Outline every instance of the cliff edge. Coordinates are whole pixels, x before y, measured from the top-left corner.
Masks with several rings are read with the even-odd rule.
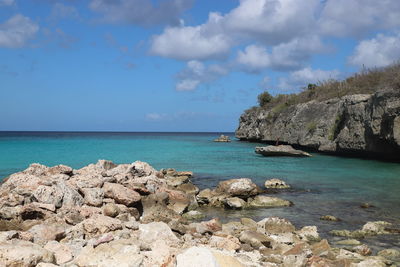
[[[278,140],[283,143],[305,147],[318,151],[359,156],[369,156],[400,160],[400,90],[387,90],[369,94],[362,94],[350,95],[339,98],[335,98],[323,101],[312,101],[291,106],[278,110],[276,108],[266,109],[259,106],[246,111],[241,115],[238,129],[236,131],[236,137],[242,140],[267,142],[274,143]]]

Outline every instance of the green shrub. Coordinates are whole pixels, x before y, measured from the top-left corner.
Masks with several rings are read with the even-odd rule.
[[[317,127],[317,123],[314,121],[312,121],[308,123],[307,126],[307,130],[312,133],[313,132],[315,131]]]
[[[258,102],[261,107],[264,107],[273,100],[273,96],[271,95],[266,91],[264,92],[259,95],[258,96]]]

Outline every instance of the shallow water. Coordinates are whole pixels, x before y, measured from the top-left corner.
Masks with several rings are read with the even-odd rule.
[[[24,169],[31,163],[36,162],[47,165],[65,164],[75,168],[79,168],[100,159],[108,159],[118,163],[126,163],[139,160],[148,162],[157,169],[171,167],[180,170],[190,170],[196,174],[192,181],[202,188],[215,186],[219,180],[242,177],[248,177],[261,186],[266,179],[275,177],[283,179],[293,186],[293,190],[281,193],[277,196],[293,201],[295,205],[289,208],[263,209],[240,211],[224,211],[216,209],[209,212],[209,216],[215,215],[225,220],[243,217],[250,217],[256,220],[269,216],[279,216],[289,219],[298,227],[309,225],[317,225],[325,237],[328,230],[336,229],[359,229],[365,222],[375,220],[385,220],[398,224],[400,223],[400,164],[370,160],[336,157],[313,153],[313,158],[291,158],[285,157],[267,158],[254,153],[254,147],[261,144],[235,141],[228,143],[215,143],[211,141],[222,133],[14,133],[0,132],[0,179],[10,174]],[[373,245],[391,247],[400,247],[399,236],[373,238],[369,240]],[[328,214],[341,218],[342,222],[337,223],[320,221],[318,217]],[[377,207],[370,209],[362,209],[358,206],[364,202],[372,203]],[[232,132],[230,136],[234,139]]]

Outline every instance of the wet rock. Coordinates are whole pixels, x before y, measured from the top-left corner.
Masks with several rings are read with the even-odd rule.
[[[39,262],[50,263],[54,263],[54,258],[53,253],[43,248],[36,244],[29,242],[15,239],[7,242],[0,243],[0,262],[6,266],[36,266]]]
[[[339,245],[350,246],[354,246],[361,245],[361,242],[355,239],[347,239],[345,240],[337,241],[336,244]]]
[[[98,207],[102,206],[103,202],[104,194],[104,190],[101,188],[82,188],[81,191],[83,193],[84,197],[84,203],[88,205]]]
[[[239,240],[243,243],[245,243],[251,245],[252,247],[257,249],[263,246],[267,247],[271,247],[271,242],[272,240],[267,236],[259,232],[255,231],[245,231],[243,232],[242,232],[239,238]]]
[[[198,211],[193,210],[183,214],[182,217],[186,218],[184,219],[192,220],[196,220],[204,218],[205,216],[204,214]]]
[[[299,150],[294,149],[292,146],[288,145],[283,145],[273,146],[269,146],[261,147],[257,147],[255,148],[255,152],[264,156],[281,156],[302,157],[311,157],[311,155],[305,151]]]
[[[372,254],[372,251],[371,250],[367,245],[363,244],[361,245],[359,245],[352,248],[351,251],[355,252],[363,256],[367,256]]]
[[[214,138],[214,142],[231,142],[230,137],[225,135],[219,135],[221,136],[215,139]]]
[[[375,206],[370,203],[363,203],[359,206],[364,209],[372,208]]]
[[[256,208],[268,208],[281,207],[285,207],[293,205],[293,203],[287,200],[282,199],[275,197],[271,197],[262,195],[258,195],[253,199],[249,199],[248,202],[249,207]]]
[[[224,199],[224,203],[226,208],[233,209],[242,209],[246,207],[247,206],[247,202],[240,198],[236,197],[232,197]]]
[[[284,181],[276,178],[274,178],[272,179],[266,180],[264,184],[266,188],[271,189],[286,189],[291,187]]]
[[[199,193],[199,188],[191,183],[185,183],[185,184],[178,185],[176,189],[181,191],[189,195],[195,195]]]
[[[384,228],[391,226],[393,224],[383,221],[377,221],[373,222],[368,222],[360,229],[368,234],[386,234],[390,233]]]
[[[252,182],[251,179],[247,178],[240,178],[238,179],[232,179],[223,181],[219,183],[215,191],[219,193],[225,194],[230,196],[247,197],[253,196],[259,194],[261,190],[260,189],[257,185]]]
[[[316,226],[306,226],[297,231],[298,236],[302,239],[308,242],[313,242],[321,240]]]
[[[143,259],[143,255],[140,255],[139,247],[135,245],[132,241],[128,240],[121,239],[104,244],[101,244],[95,248],[91,247],[85,247],[74,261],[75,264],[80,267],[92,266],[103,267],[117,266],[122,267],[138,267],[142,265]]]
[[[212,190],[208,188],[205,189],[199,192],[199,194],[197,196],[197,200],[199,204],[204,205],[210,203],[213,196]]]
[[[400,251],[396,249],[385,249],[378,252],[377,255],[385,258],[390,260],[399,262],[400,260]]]
[[[90,236],[94,236],[103,234],[108,232],[117,230],[122,229],[122,222],[117,219],[112,218],[107,216],[96,214],[94,215],[88,219],[84,220],[82,223],[84,231]]]
[[[73,258],[73,256],[70,248],[67,246],[56,241],[49,241],[43,248],[53,253],[55,258],[55,262],[60,265],[60,264],[64,264],[72,260]]]
[[[104,205],[102,209],[103,209],[103,214],[106,216],[113,217],[113,218],[117,216],[120,212],[120,210],[117,205],[116,205],[112,203],[107,203],[109,204]]]
[[[162,222],[151,222],[153,223],[139,225],[139,239],[141,242],[141,246],[144,248],[150,249],[152,244],[157,240],[162,240],[166,243],[171,245],[172,244],[177,243],[179,240],[173,233],[170,228],[166,223]]]
[[[340,220],[340,219],[334,216],[330,215],[327,215],[320,217],[320,220],[331,221],[337,222],[342,220]]]
[[[258,225],[259,225],[264,229],[266,233],[277,234],[290,232],[294,232],[295,231],[295,227],[287,220],[282,218],[276,217],[268,217],[259,222]]]
[[[119,184],[111,183],[105,183],[103,187],[104,192],[104,196],[107,197],[114,199],[117,203],[122,204],[127,206],[131,206],[140,201],[142,199],[141,198],[140,194],[135,191],[125,187]]]

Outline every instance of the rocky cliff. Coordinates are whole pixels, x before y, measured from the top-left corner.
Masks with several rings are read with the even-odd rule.
[[[360,156],[366,156],[381,157],[400,160],[400,90],[386,90],[370,94],[349,95],[341,98],[336,98],[320,102],[312,101],[287,107],[276,107],[271,109],[255,108],[246,111],[240,118],[239,126],[235,136],[241,140],[256,141],[275,143],[277,139],[281,142],[313,149],[324,152],[339,154],[348,154]]]

